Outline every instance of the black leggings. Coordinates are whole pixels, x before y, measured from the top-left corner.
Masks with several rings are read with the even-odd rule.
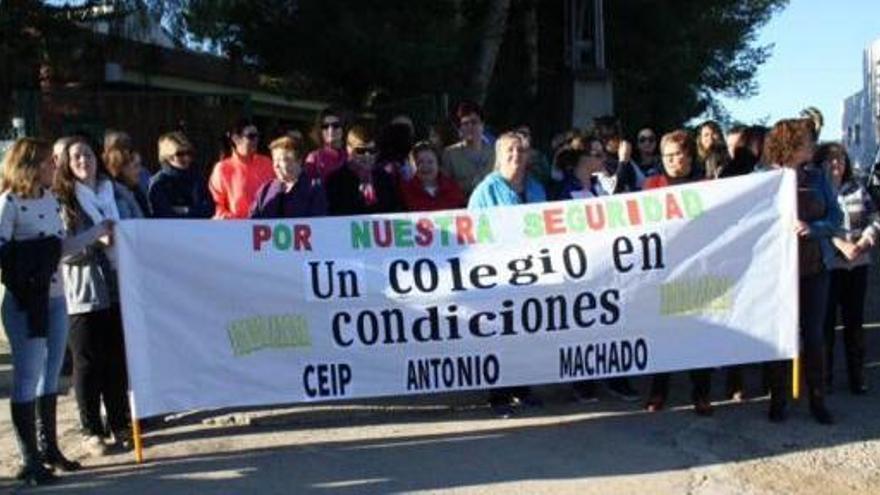
[[[93,312],[70,315],[70,326],[69,343],[73,360],[73,382],[83,430],[88,434],[97,435],[105,434],[100,411],[102,399],[106,408],[110,430],[116,434],[126,432],[129,425],[129,411],[127,399],[127,389],[128,381],[126,367],[124,341],[120,311],[117,304],[107,309]]]
[[[863,324],[865,299],[867,290],[867,284],[868,266],[860,266],[849,270],[832,270],[831,275],[831,288],[829,292],[829,303],[825,323],[826,363],[825,367],[827,375],[830,379],[833,363],[833,357],[836,333],[835,328],[837,317],[837,309],[840,308],[840,314],[844,329],[843,333],[848,373],[851,385],[861,384],[865,352],[865,342]]]

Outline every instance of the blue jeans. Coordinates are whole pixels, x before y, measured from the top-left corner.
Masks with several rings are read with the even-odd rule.
[[[26,312],[20,309],[18,303],[10,292],[6,291],[3,295],[0,316],[11,348],[13,365],[12,381],[13,385],[11,402],[30,402],[43,395],[56,393],[68,335],[68,319],[64,297],[50,298],[47,336],[43,338],[29,338]]]

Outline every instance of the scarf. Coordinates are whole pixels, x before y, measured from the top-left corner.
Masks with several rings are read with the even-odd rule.
[[[350,169],[359,180],[359,192],[366,206],[372,206],[378,202],[374,185],[372,179],[372,168],[360,166],[352,162],[350,165]]]
[[[112,181],[108,180],[97,181],[95,190],[79,182],[75,183],[75,195],[80,207],[86,215],[90,218],[94,225],[98,225],[105,220],[119,221],[120,217],[116,203],[113,185]],[[105,251],[112,265],[116,268],[116,256],[115,249],[110,249]]]

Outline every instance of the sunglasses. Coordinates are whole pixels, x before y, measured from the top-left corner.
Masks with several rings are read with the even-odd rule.
[[[654,142],[656,138],[653,136],[641,136],[637,138],[639,142]]]
[[[181,158],[191,157],[194,155],[193,154],[192,150],[180,150],[174,153],[174,157]]]
[[[244,134],[243,137],[249,140],[254,141],[258,139],[259,137],[259,133],[246,133],[248,134]]]
[[[321,129],[326,129],[331,128],[338,129],[342,127],[341,123],[337,121],[338,122],[330,122],[322,123],[321,125]]]
[[[366,155],[372,155],[376,153],[376,148],[374,147],[355,147],[352,151],[353,154],[361,156]]]

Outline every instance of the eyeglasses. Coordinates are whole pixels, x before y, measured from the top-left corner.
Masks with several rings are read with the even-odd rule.
[[[341,123],[337,121],[333,121],[335,122],[326,122],[321,124],[321,129],[324,130],[331,128],[338,129],[342,127]]]
[[[373,155],[377,152],[375,147],[356,147],[352,149],[352,153],[359,156],[368,155]]]
[[[639,136],[638,139],[639,142],[653,142],[657,139],[653,136]]]
[[[254,133],[249,133],[243,134],[243,137],[249,140],[254,141],[258,139],[259,137],[259,133]]]

